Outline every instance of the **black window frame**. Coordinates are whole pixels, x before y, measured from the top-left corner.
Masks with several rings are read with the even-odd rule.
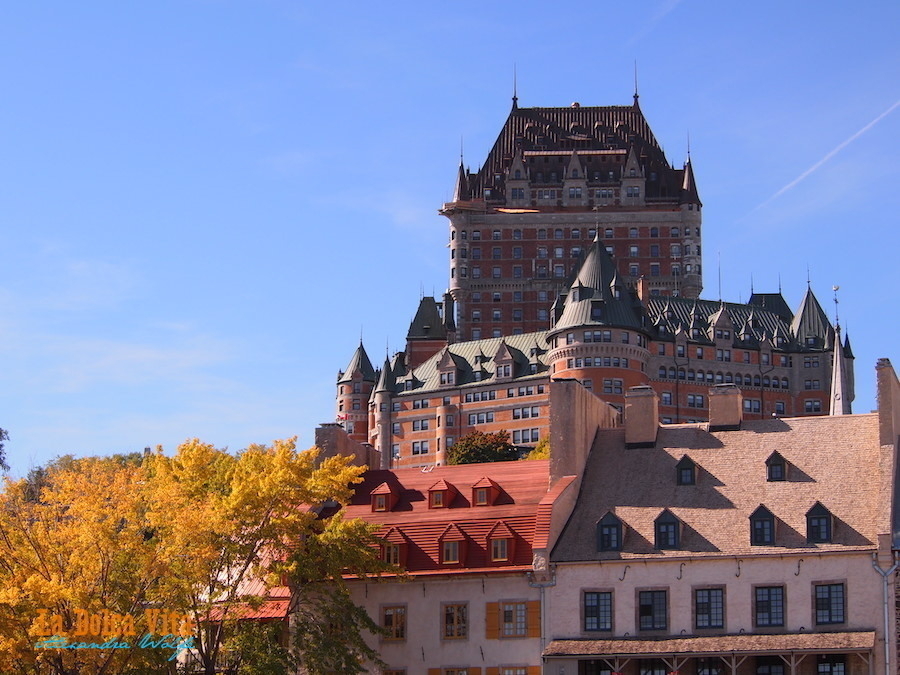
[[[753,604],[754,626],[758,628],[781,628],[785,626],[785,610],[786,606],[785,595],[785,588],[782,584],[773,586],[754,586],[753,591]]]
[[[697,630],[720,630],[725,628],[725,587],[704,587],[694,589],[694,625]],[[706,617],[702,621],[701,617]]]
[[[643,632],[650,631],[664,631],[668,629],[668,589],[637,590],[638,596],[637,608],[638,612],[638,629]]]
[[[582,593],[582,631],[591,633],[602,632],[611,632],[613,628],[613,591],[589,590]]]
[[[829,583],[817,583],[813,585],[814,620],[816,625],[829,625],[844,624],[846,620],[846,585],[842,582],[833,582]]]

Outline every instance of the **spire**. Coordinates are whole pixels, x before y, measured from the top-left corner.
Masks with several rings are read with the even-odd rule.
[[[800,344],[808,348],[828,348],[832,342],[833,330],[827,317],[810,288],[809,287],[791,323],[791,331]]]
[[[469,191],[468,186],[468,179],[463,164],[462,149],[461,152],[458,173],[454,189],[452,201],[457,202],[467,200]]]
[[[396,378],[388,358],[386,356],[384,364],[381,370],[378,382],[372,393],[393,392],[396,384]]]
[[[634,64],[634,91],[633,98],[634,102],[633,104],[635,108],[639,108],[638,78],[637,63],[635,59]]]
[[[840,337],[840,327],[838,323],[835,327],[835,338],[833,352],[831,398],[829,416],[851,414],[851,395],[847,388],[848,384],[845,359]]]
[[[515,110],[518,108],[517,85],[517,73],[516,66],[514,63],[514,73],[512,105],[512,109]]]
[[[681,193],[681,203],[690,203],[701,204],[694,176],[689,153],[687,159],[684,165],[682,186]]]

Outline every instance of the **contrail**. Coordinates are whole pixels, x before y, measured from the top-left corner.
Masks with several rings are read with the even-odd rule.
[[[897,108],[900,107],[900,99],[885,111],[858,131],[845,140],[829,152],[820,160],[804,172],[801,175],[779,190],[768,199],[757,206],[754,211],[759,209],[794,187],[826,163],[845,147],[861,136]]]

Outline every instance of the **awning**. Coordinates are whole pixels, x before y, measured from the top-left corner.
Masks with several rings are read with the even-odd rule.
[[[780,634],[734,634],[710,636],[690,636],[662,639],[618,639],[596,640],[584,639],[552,640],[543,653],[543,657],[604,657],[655,658],[674,654],[699,656],[770,654],[802,651],[822,653],[849,652],[860,652],[873,650],[875,642],[875,631],[800,633]]]

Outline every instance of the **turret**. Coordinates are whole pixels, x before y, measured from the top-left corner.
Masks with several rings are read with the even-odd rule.
[[[361,340],[345,370],[338,373],[337,384],[337,404],[336,419],[353,439],[362,442],[368,442],[368,402],[376,381],[377,374],[368,357]]]

